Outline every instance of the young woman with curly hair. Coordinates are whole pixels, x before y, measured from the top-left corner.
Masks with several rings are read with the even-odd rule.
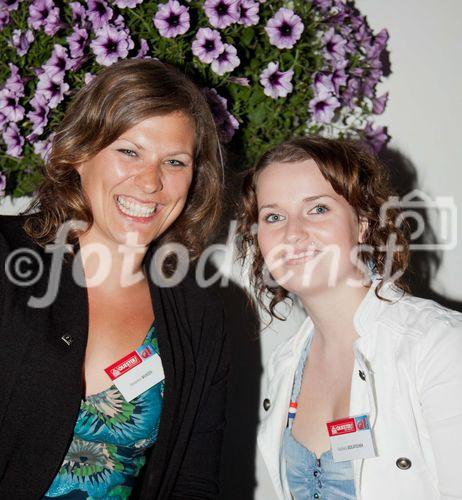
[[[20,216],[0,217],[0,362],[2,369],[0,388],[0,498],[69,498],[211,499],[219,497],[218,477],[224,421],[227,369],[223,309],[220,299],[197,285],[192,268],[219,218],[223,175],[218,161],[219,145],[212,115],[200,90],[178,70],[157,60],[124,60],[103,70],[75,95],[62,122],[57,127],[43,179],[31,208]],[[166,243],[183,247],[182,257],[157,258]],[[184,277],[172,283],[177,269],[190,268]],[[27,285],[19,278],[31,276]]]
[[[258,445],[279,499],[364,499],[369,500],[462,498],[462,484],[458,465],[462,439],[459,430],[462,424],[462,315],[410,294],[403,277],[409,254],[407,236],[397,208],[387,205],[391,193],[384,170],[377,160],[355,142],[311,137],[289,140],[267,152],[245,177],[239,233],[242,257],[250,260],[251,278],[257,297],[273,316],[277,316],[276,305],[288,298],[299,299],[308,316],[297,333],[278,347],[269,359],[262,399],[262,419],[258,435]]]

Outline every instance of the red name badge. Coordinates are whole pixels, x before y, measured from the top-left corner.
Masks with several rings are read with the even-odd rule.
[[[126,401],[130,401],[164,379],[164,373],[162,363],[159,355],[148,345],[143,345],[138,349],[128,354],[116,362],[106,368],[105,371],[114,383],[121,393]]]
[[[142,363],[142,359],[135,350],[133,352],[129,354],[115,363],[104,369],[112,381],[116,379],[134,367]]]
[[[376,454],[369,422],[369,416],[367,414],[351,417],[326,423],[329,436],[333,458],[335,462],[357,459],[361,459],[375,457]]]

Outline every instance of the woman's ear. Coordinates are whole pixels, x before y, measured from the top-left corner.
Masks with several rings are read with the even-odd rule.
[[[358,243],[363,244],[369,227],[369,221],[366,217],[362,216],[360,217],[359,218],[359,230]]]

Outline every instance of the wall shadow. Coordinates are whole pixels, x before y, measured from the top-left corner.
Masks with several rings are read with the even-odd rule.
[[[446,307],[462,312],[462,301],[442,295],[432,289],[431,283],[441,265],[444,251],[434,248],[426,250],[415,249],[411,251],[409,267],[405,275],[406,280],[413,294],[417,296],[433,300]],[[391,185],[400,199],[417,189],[416,194],[408,201],[423,204],[427,202],[419,189],[417,170],[410,160],[397,150],[385,147],[379,155],[381,161],[388,167]],[[424,207],[412,207],[417,217],[405,218],[410,226],[411,234],[416,235],[412,239],[412,243],[419,246],[426,245],[436,245],[439,241],[439,228],[433,227],[430,221],[429,210],[432,208],[428,206]],[[423,231],[419,230],[422,226]]]

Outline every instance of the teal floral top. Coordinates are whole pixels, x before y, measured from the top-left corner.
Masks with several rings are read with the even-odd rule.
[[[45,498],[87,499],[106,498],[121,500],[129,497],[138,475],[145,462],[145,454],[148,448],[156,442],[162,405],[164,381],[161,381],[128,403],[114,385],[82,401],[72,441],[59,471],[45,495]],[[158,345],[154,327],[155,322],[149,330],[142,345],[150,345],[158,353]]]

